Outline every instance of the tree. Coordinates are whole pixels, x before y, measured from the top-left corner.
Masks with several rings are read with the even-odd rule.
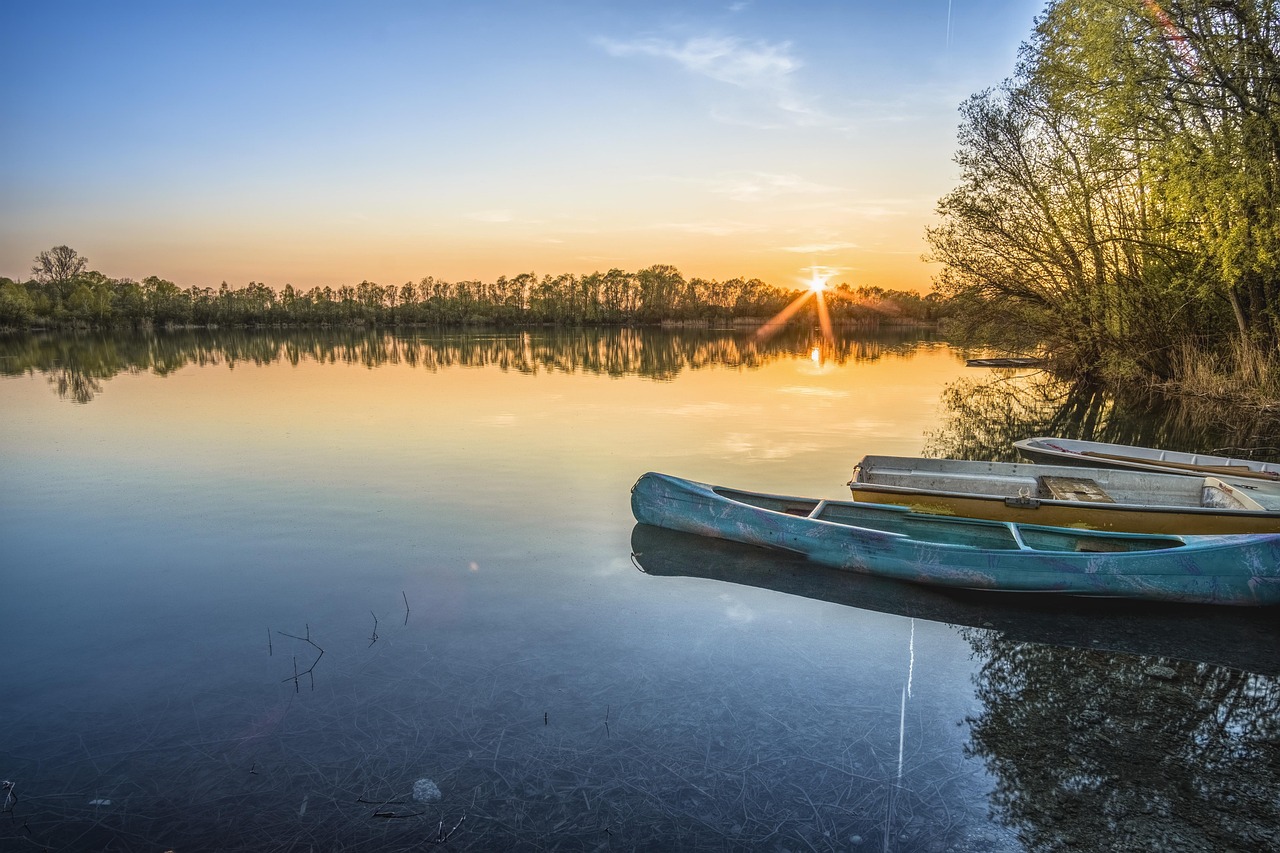
[[[42,252],[35,258],[31,271],[33,279],[42,284],[63,284],[69,282],[85,271],[89,261],[65,244]]]
[[[1011,81],[968,99],[961,109],[959,186],[939,202],[942,224],[928,232],[933,258],[945,264],[938,283],[973,327],[1010,348],[1045,345],[1077,371],[1122,378],[1171,376],[1177,351],[1233,337],[1273,348],[1280,345],[1280,69],[1276,57],[1280,23],[1276,0],[1192,0],[1159,4],[1098,0],[1056,0],[1047,7]]]
[[[29,294],[24,286],[7,278],[2,278],[0,282],[0,326],[22,328],[32,323],[35,317],[35,306]]]

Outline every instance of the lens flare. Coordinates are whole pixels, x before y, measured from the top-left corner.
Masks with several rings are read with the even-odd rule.
[[[757,338],[766,339],[779,331],[804,304],[810,298],[814,299],[819,323],[824,339],[831,343],[834,339],[832,324],[825,298],[828,288],[829,274],[822,272],[822,268],[815,267],[811,271],[810,277],[806,282],[806,287],[792,302],[763,324],[757,331]]]

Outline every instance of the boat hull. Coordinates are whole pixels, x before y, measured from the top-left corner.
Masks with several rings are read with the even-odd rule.
[[[731,490],[657,473],[647,473],[632,487],[632,510],[637,521],[655,526],[797,553],[825,566],[921,583],[961,588],[1050,593],[1233,605],[1270,605],[1280,603],[1280,535],[1162,537],[1078,530],[921,515],[900,507],[764,495]],[[1027,548],[1024,541],[1057,542],[1052,550]],[[1114,551],[1075,551],[1067,547],[1074,541],[1077,547],[1139,549]],[[895,528],[913,531],[913,535],[895,532]]]
[[[868,484],[850,483],[854,501],[905,506],[915,512],[1062,527],[1138,533],[1182,535],[1218,535],[1264,533],[1280,533],[1280,514],[1201,511],[1166,508],[1136,508],[1114,505],[1093,505],[1076,502],[1036,501],[1023,504],[996,496],[966,496],[889,490]]]
[[[1009,641],[1177,659],[1233,668],[1270,676],[1280,676],[1280,622],[1271,608],[1218,607],[1073,596],[1014,595],[933,587],[819,566],[803,557],[637,523],[631,533],[632,562],[640,571],[657,578],[681,577],[743,585],[869,611],[1000,632]]]
[[[1280,481],[1280,464],[1203,454],[1161,450],[1145,447],[1049,437],[1035,437],[1014,442],[1014,447],[1021,456],[1034,462],[1092,467],[1104,467],[1178,473],[1199,472],[1218,475],[1227,478],[1241,478]]]
[[[1229,481],[1215,476],[1059,465],[868,455],[856,465],[849,485],[854,501],[903,505],[918,512],[1067,527],[1160,534],[1217,534],[1280,533],[1280,484],[1256,480]]]

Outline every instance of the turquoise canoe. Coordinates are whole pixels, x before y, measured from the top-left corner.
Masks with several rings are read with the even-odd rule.
[[[632,487],[631,504],[636,521],[654,526],[801,554],[819,565],[945,587],[1251,606],[1280,604],[1280,534],[1194,535],[1177,536],[1096,531],[913,513],[907,507],[754,493],[710,485],[650,471]]]

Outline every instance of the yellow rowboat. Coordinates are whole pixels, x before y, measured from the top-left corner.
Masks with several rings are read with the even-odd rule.
[[[916,512],[1077,528],[1159,534],[1209,534],[1280,533],[1280,483],[1248,479],[1116,469],[868,455],[857,464],[849,486],[855,501],[906,506]]]

